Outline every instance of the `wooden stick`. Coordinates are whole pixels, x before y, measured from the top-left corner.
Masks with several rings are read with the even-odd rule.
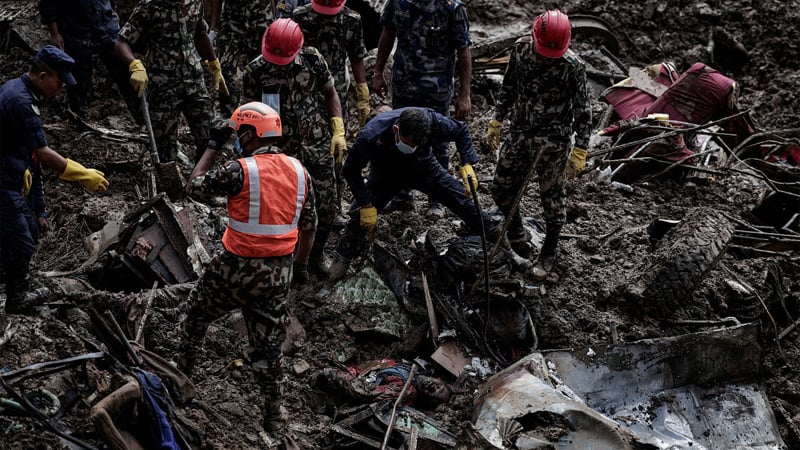
[[[405,395],[415,375],[418,368],[417,364],[413,364],[409,373],[409,375],[393,406],[392,411],[387,429],[381,448],[381,450],[386,450],[390,436],[394,429],[397,413],[397,409]]]
[[[421,273],[422,282],[424,295],[431,329],[431,334],[433,346],[435,349],[438,345],[438,339],[439,331],[438,324],[427,281],[425,274]]]
[[[145,324],[149,316],[150,310],[150,306],[155,295],[158,281],[154,281],[152,288],[148,296],[144,306],[144,309],[139,325],[138,325],[134,341],[138,343],[144,347],[143,336],[143,332]]]

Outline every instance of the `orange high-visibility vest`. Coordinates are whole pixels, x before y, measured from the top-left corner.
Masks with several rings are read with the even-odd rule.
[[[262,258],[288,255],[294,251],[298,237],[297,227],[308,190],[308,185],[304,168],[297,159],[281,154],[260,154],[238,160],[243,169],[244,181],[242,190],[237,194],[228,198],[227,206],[229,217],[229,224],[221,240],[228,251],[242,257]]]

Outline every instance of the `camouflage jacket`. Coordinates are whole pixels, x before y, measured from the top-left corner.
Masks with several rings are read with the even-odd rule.
[[[149,74],[166,76],[170,79],[181,80],[190,80],[202,78],[201,58],[197,51],[194,38],[201,33],[208,34],[209,28],[203,17],[203,2],[199,0],[139,0],[127,22],[120,31],[120,36],[128,41],[131,45],[146,44],[147,48],[144,64]]]
[[[281,117],[284,137],[311,143],[330,138],[329,117],[322,89],[333,87],[334,82],[324,59],[317,49],[305,46],[291,63],[285,66],[270,64],[261,55],[249,63],[243,78],[244,98],[263,101],[277,110]],[[278,101],[269,98],[278,95]]]
[[[215,196],[222,196],[231,197],[240,193],[244,185],[244,171],[239,160],[228,161],[222,168],[211,169],[205,175],[192,179],[191,197],[201,201],[206,201]],[[308,191],[298,224],[298,230],[310,230],[316,228],[317,220],[314,191],[311,179],[306,171]],[[255,151],[252,155],[282,153],[278,147],[264,147]]]
[[[278,0],[275,6],[275,10],[274,19],[283,18],[291,18],[294,10],[299,7],[310,4],[311,0]]]
[[[457,50],[469,46],[471,42],[466,8],[460,0],[387,0],[381,18],[381,24],[396,33],[397,47],[395,52],[392,76],[392,87],[394,95],[408,98],[422,95],[439,102],[449,102],[453,94]]]
[[[524,132],[531,131],[540,136],[549,136],[567,139],[575,132],[575,147],[587,148],[591,127],[591,112],[587,89],[584,63],[573,53],[569,51],[561,58],[554,59],[542,57],[534,52],[530,35],[517,40],[511,54],[495,109],[494,118],[503,122],[512,108],[510,128],[512,132]]]
[[[219,19],[219,25],[220,37],[225,36],[232,40],[244,38],[248,40],[253,39],[260,44],[263,33],[267,25],[267,15],[271,8],[269,0],[225,0]]]
[[[304,35],[306,45],[315,47],[324,55],[330,71],[334,78],[337,92],[341,96],[347,93],[349,82],[349,77],[347,69],[347,61],[358,61],[366,57],[367,53],[363,38],[363,32],[360,14],[346,7],[342,9],[340,13],[334,16],[324,15],[314,12],[310,4],[295,8],[292,17],[300,26]]]

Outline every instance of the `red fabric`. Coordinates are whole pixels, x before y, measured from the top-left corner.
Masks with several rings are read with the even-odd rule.
[[[614,106],[616,115],[621,119],[628,119],[636,117],[643,117],[644,110],[653,103],[657,98],[635,87],[616,87],[612,86],[602,94],[601,99],[609,104]],[[673,79],[668,68],[662,63],[659,75],[653,80],[658,83],[668,87],[673,84]]]

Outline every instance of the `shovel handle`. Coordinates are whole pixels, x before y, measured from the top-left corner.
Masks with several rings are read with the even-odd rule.
[[[150,155],[154,167],[158,167],[160,163],[160,159],[158,154],[156,142],[152,125],[149,113],[149,108],[147,98],[147,92],[144,92],[141,97],[141,109],[149,139]]]

